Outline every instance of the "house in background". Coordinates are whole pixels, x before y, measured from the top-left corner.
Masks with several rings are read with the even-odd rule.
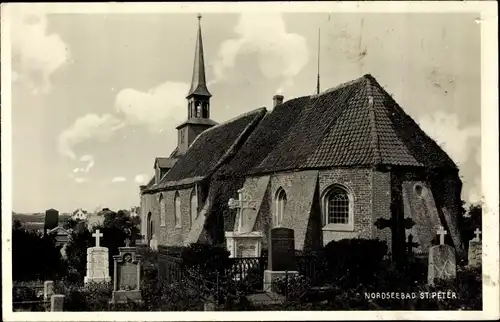
[[[88,212],[87,211],[80,208],[72,212],[71,219],[76,220],[87,220],[88,214]]]
[[[130,217],[135,217],[140,216],[140,207],[131,207],[130,211],[129,212]]]

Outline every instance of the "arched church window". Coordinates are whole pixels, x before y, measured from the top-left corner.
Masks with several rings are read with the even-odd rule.
[[[194,223],[195,219],[196,220],[198,212],[197,205],[197,199],[196,186],[191,193],[190,202],[190,207],[191,219],[191,223]]]
[[[174,207],[175,226],[176,228],[181,227],[181,202],[180,197],[178,192],[175,193],[174,201],[175,209]]]
[[[325,228],[330,228],[333,230],[352,230],[354,226],[353,223],[353,201],[352,194],[346,189],[337,185],[335,185],[326,190],[323,199],[323,211]]]
[[[153,227],[154,229],[153,224],[152,215],[150,211],[147,216],[147,240],[149,241],[151,239],[154,232]]]
[[[286,193],[283,188],[279,188],[276,194],[275,203],[275,205],[274,226],[277,227],[281,226],[283,223],[284,216],[286,207],[287,198]]]
[[[197,102],[196,109],[196,117],[198,118],[202,117],[202,104],[201,102]]]
[[[162,226],[162,227],[166,225],[166,209],[165,200],[163,196],[163,194],[160,194],[159,200],[160,214],[160,226]]]

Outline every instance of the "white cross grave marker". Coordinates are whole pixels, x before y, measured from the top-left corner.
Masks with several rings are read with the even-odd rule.
[[[438,235],[440,235],[440,245],[444,245],[445,236],[447,233],[442,226],[439,226],[439,228],[437,232]]]
[[[100,237],[103,237],[103,234],[99,232],[101,231],[98,228],[95,233],[91,234],[93,235],[91,236],[96,238],[96,247],[100,247]]]
[[[474,239],[478,241],[480,240],[479,235],[482,233],[480,229],[478,228],[476,228],[475,232],[474,230],[475,237]]]
[[[236,200],[232,198],[229,199],[228,204],[229,208],[232,209],[238,209],[238,232],[240,232],[242,228],[243,224],[243,220],[242,215],[243,209],[256,209],[256,202],[251,200],[245,200],[244,197],[245,188],[244,190],[243,188],[238,190],[239,197],[238,200]]]

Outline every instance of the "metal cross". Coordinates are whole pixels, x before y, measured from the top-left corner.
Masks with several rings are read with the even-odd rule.
[[[243,225],[243,219],[242,217],[243,209],[256,209],[256,202],[251,200],[245,200],[244,197],[245,188],[244,190],[243,188],[238,190],[239,197],[238,200],[236,200],[232,198],[229,199],[228,204],[229,208],[232,209],[238,209],[238,232],[242,230],[241,229]]]
[[[413,248],[415,248],[419,246],[419,243],[413,242],[413,235],[410,233],[408,236],[408,240],[406,244],[407,248],[408,255],[413,253]]]
[[[98,228],[95,233],[92,234],[92,236],[96,238],[96,247],[100,247],[100,237],[103,237],[103,234],[99,232],[101,231]]]
[[[474,231],[475,236],[475,240],[479,241],[480,240],[479,235],[482,233],[480,229],[479,228],[475,228],[477,229]]]
[[[442,226],[439,226],[439,228],[437,232],[438,235],[440,235],[440,245],[444,245],[445,236],[447,233]]]

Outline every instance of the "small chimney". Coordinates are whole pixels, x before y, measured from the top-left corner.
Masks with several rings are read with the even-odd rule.
[[[273,96],[273,108],[277,107],[279,105],[283,104],[284,96],[282,95],[277,95]]]

